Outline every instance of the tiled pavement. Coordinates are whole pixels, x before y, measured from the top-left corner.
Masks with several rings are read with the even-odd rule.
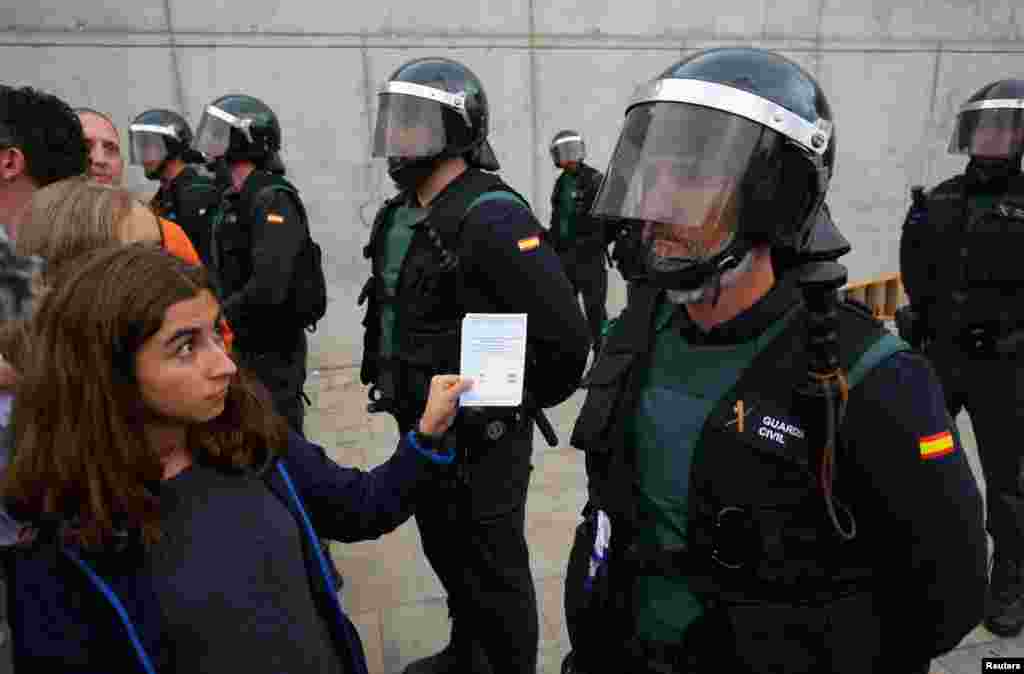
[[[345,545],[334,543],[331,548],[345,577],[344,605],[356,623],[364,641],[371,674],[398,674],[410,661],[434,652],[446,643],[448,632],[447,611],[441,587],[422,554],[414,519],[377,541]],[[534,471],[529,493],[527,525],[541,618],[539,674],[557,674],[562,657],[568,650],[568,639],[563,619],[562,586],[571,537],[585,498],[585,480],[581,453],[567,446],[569,432],[582,402],[582,391],[549,413],[562,444],[550,449],[538,433],[535,439]],[[366,414],[366,395],[354,367],[313,371],[306,388],[314,404],[307,416],[309,437],[323,445],[339,463],[369,468],[385,460],[393,450],[398,435],[389,416]],[[932,674],[977,674],[982,658],[997,655],[1024,656],[1024,638],[998,640],[979,626],[951,653],[933,662]],[[965,416],[958,419],[976,477],[980,477],[971,429]]]

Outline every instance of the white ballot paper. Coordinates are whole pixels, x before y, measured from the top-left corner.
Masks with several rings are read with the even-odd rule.
[[[460,402],[461,406],[518,406],[522,404],[525,363],[527,328],[527,314],[508,314],[470,313],[463,318],[461,338],[460,374],[473,380],[473,388],[461,395]]]

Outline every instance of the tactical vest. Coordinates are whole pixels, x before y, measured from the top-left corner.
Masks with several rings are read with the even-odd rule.
[[[175,222],[185,231],[204,264],[210,265],[212,261],[211,254],[212,221],[216,214],[220,196],[213,181],[200,175],[192,166],[186,166],[182,171],[170,184],[167,189],[161,187],[150,202],[151,209],[159,216]]]
[[[993,207],[974,212],[970,207],[965,176],[959,175],[940,184],[929,193],[927,199],[928,224],[935,238],[932,276],[925,311],[932,334],[959,333],[972,328],[984,327],[1000,337],[1024,322],[1024,312],[1016,295],[1024,280],[1024,269],[1020,251],[1024,249],[1024,174],[1010,178],[1007,192],[995,200]]]
[[[551,199],[552,212],[548,234],[548,239],[554,249],[558,252],[575,249],[593,253],[600,253],[605,243],[602,223],[587,215],[600,187],[600,172],[581,162],[576,175],[576,194],[574,201],[576,206],[573,237],[572,241],[562,242],[560,225],[561,211],[558,190],[553,191]]]
[[[256,217],[257,199],[267,188],[284,191],[290,194],[303,222],[308,222],[305,210],[295,187],[282,176],[257,169],[246,180],[240,193],[220,206],[213,220],[213,245],[215,265],[226,297],[238,292],[248,281],[253,273],[251,256],[252,242],[251,224]]]
[[[802,418],[794,393],[808,375],[806,340],[809,314],[801,302],[793,310],[787,325],[748,365],[733,388],[716,403],[700,432],[689,477],[687,546],[680,550],[641,550],[635,542],[635,533],[646,524],[640,521],[635,496],[635,459],[626,448],[626,419],[635,412],[643,371],[651,365],[652,325],[660,290],[640,285],[594,368],[582,384],[589,391],[570,443],[586,451],[591,506],[605,510],[612,522],[612,546],[609,564],[613,587],[627,594],[636,575],[686,575],[689,585],[709,610],[723,607],[735,638],[753,641],[733,644],[738,657],[761,663],[757,671],[777,671],[763,665],[778,660],[786,671],[800,671],[801,644],[783,645],[787,629],[814,630],[814,623],[830,619],[827,607],[852,596],[863,595],[872,575],[872,559],[878,556],[867,536],[842,536],[827,512],[816,474],[818,448],[808,445],[820,421]],[[860,309],[843,303],[838,310],[840,366],[853,387],[882,358],[909,347]],[[843,451],[840,443],[835,493],[840,529],[855,532],[856,514],[846,510],[842,478]],[[738,423],[738,401],[748,411],[741,429]],[[619,617],[620,629],[631,630],[631,619]],[[861,604],[855,610],[871,612]]]
[[[265,206],[274,191],[283,191],[290,195],[304,230],[295,232],[294,236],[304,238],[296,254],[291,277],[280,282],[289,284],[289,291],[281,308],[290,311],[272,310],[264,317],[256,307],[246,307],[244,325],[233,326],[238,336],[238,348],[244,352],[283,351],[289,349],[305,349],[304,332],[307,322],[295,313],[297,293],[308,286],[297,277],[300,272],[307,270],[309,258],[307,254],[311,246],[316,247],[310,237],[308,218],[297,189],[281,175],[257,169],[246,180],[240,193],[223,199],[212,216],[211,237],[212,267],[215,271],[223,297],[227,298],[240,291],[249,281],[253,273],[252,256],[252,225],[256,220],[258,207]],[[318,281],[324,281],[317,252],[315,271],[321,275]]]
[[[364,384],[377,384],[379,374],[380,304],[391,303],[396,307],[398,330],[393,358],[425,376],[445,372],[458,372],[461,322],[467,310],[467,294],[472,290],[464,286],[459,258],[462,225],[472,206],[488,198],[489,194],[509,193],[526,205],[526,201],[496,175],[470,168],[438,196],[424,219],[415,225],[413,237],[402,264],[397,287],[393,295],[389,294],[380,276],[385,225],[390,221],[392,210],[410,198],[404,193],[386,202],[374,219],[369,242],[362,252],[371,262],[373,273],[364,286],[359,303],[370,300],[363,322],[365,330],[361,379]]]

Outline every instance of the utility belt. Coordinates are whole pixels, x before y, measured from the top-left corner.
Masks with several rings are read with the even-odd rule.
[[[873,630],[877,623],[873,596],[866,589],[865,577],[852,575],[840,584],[807,588],[784,582],[767,592],[759,579],[743,580],[742,574],[748,570],[735,553],[748,547],[739,542],[717,541],[710,553],[694,553],[685,546],[615,545],[602,556],[595,545],[596,509],[587,507],[570,558],[570,571],[566,586],[566,612],[574,648],[571,671],[587,673],[605,671],[604,663],[623,660],[618,670],[664,674],[728,671],[855,671],[834,663],[822,667],[818,659],[830,653],[867,665],[862,671],[871,671],[870,661],[878,649]],[[651,642],[636,636],[635,592],[637,579],[643,576],[687,578],[691,588],[701,598],[705,613],[690,625],[679,642]],[[857,653],[850,635],[867,632],[863,653]],[[740,509],[726,508],[723,522],[741,516]],[[728,579],[728,585],[716,586],[719,579]],[[737,522],[723,523],[723,528],[733,528]],[[792,635],[813,635],[805,641]],[[607,564],[594,563],[607,557]]]
[[[703,596],[704,613],[689,625],[679,641],[648,641],[631,632],[629,619],[634,609],[631,586],[632,580],[609,580],[610,593],[586,607],[586,616],[576,616],[580,631],[572,654],[573,672],[592,674],[606,670],[607,662],[618,662],[617,670],[652,674],[708,674],[721,671],[862,672],[878,671],[871,666],[880,650],[877,611],[873,595],[863,589],[819,600],[795,602],[769,599],[719,599],[714,595]],[[638,574],[683,575],[689,558],[679,551],[668,551],[656,559],[630,560],[627,552],[622,558],[611,558],[613,573],[631,573],[627,568],[632,561]],[[626,617],[615,612],[630,612]]]
[[[369,402],[367,406],[367,413],[387,413],[393,416],[402,432],[409,430],[422,413],[426,403],[432,373],[412,368],[400,360],[391,358],[378,358],[376,366],[376,381],[371,384],[368,393]]]
[[[880,651],[879,632],[871,628],[878,623],[875,602],[870,594],[862,593],[837,599],[827,604],[808,606],[761,604],[708,605],[702,616],[692,622],[679,642],[649,641],[635,637],[625,640],[622,657],[626,660],[620,670],[656,674],[708,674],[727,671],[754,672],[789,672],[797,674],[877,672],[877,657]],[[578,671],[603,671],[593,666]]]
[[[758,569],[748,568],[749,564],[733,557],[726,545],[716,546],[711,552],[710,558],[692,553],[685,545],[649,547],[634,545],[626,547],[615,559],[618,563],[616,571],[627,577],[626,587],[635,579],[642,576],[690,577],[695,591],[705,590],[703,594],[717,597],[724,606],[730,603],[750,603],[744,588],[748,585],[759,588],[763,595],[758,601],[791,604],[795,607],[826,604],[858,592],[864,583],[864,577],[855,573],[844,579],[829,583],[800,582],[800,565],[794,564],[792,575],[778,569],[773,584],[766,595],[763,574],[753,575]],[[735,588],[718,587],[713,579],[720,576],[730,578],[729,584]]]
[[[409,430],[425,409],[431,379],[435,372],[414,366],[400,359],[380,359],[377,364],[377,381],[371,385],[368,393],[369,401],[367,413],[389,413],[395,418],[401,430]],[[454,427],[470,435],[493,442],[498,442],[510,431],[520,429],[532,419],[550,446],[558,446],[558,437],[542,409],[530,406],[528,403],[517,407],[468,407],[461,409]]]

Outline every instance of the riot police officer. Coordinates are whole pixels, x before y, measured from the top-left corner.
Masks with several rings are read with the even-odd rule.
[[[159,182],[160,186],[150,203],[151,209],[158,215],[180,225],[197,251],[204,265],[209,266],[211,262],[210,249],[211,219],[221,198],[212,178],[200,173],[195,164],[203,161],[203,156],[191,148],[193,134],[188,122],[178,113],[164,109],[150,109],[138,115],[129,127],[130,151],[130,163],[142,166],[148,179]]]
[[[576,390],[589,348],[585,321],[555,253],[540,237],[543,231],[526,202],[494,173],[500,166],[488,141],[489,109],[481,82],[466,66],[441,57],[412,60],[398,68],[382,87],[372,155],[387,159],[388,172],[400,192],[378,211],[365,252],[373,271],[359,301],[369,299],[361,377],[370,387],[371,411],[390,412],[404,433],[421,414],[431,374],[459,370],[461,321],[470,312],[529,314],[523,407],[464,408],[456,422],[454,434],[446,439],[460,455],[461,471],[418,505],[416,516],[424,552],[445,588],[453,624],[450,643],[440,653],[410,665],[406,672],[535,672],[538,640],[537,606],[524,530],[534,424],[544,422],[542,409],[561,403]]]
[[[551,142],[550,151],[554,166],[563,170],[554,184],[551,199],[551,221],[546,237],[559,256],[566,274],[575,291],[582,296],[595,354],[599,352],[602,333],[607,317],[606,303],[608,283],[606,262],[608,239],[603,226],[588,216],[603,177],[600,172],[587,164],[584,139],[577,131],[564,130],[557,133]]]
[[[926,672],[931,658],[955,646],[981,616],[985,546],[979,495],[942,398],[941,388],[926,361],[862,309],[839,300],[837,292],[847,274],[833,258],[849,249],[822,207],[835,163],[835,129],[826,96],[813,78],[795,63],[775,53],[753,48],[720,48],[696,52],[639,89],[627,108],[625,123],[592,214],[642,229],[648,281],[638,285],[583,385],[589,390],[571,441],[585,451],[590,499],[571,554],[566,583],[566,610],[573,650],[562,671],[697,672]],[[772,258],[786,260],[787,272],[777,275]]]
[[[1024,422],[1024,371],[1020,347],[1024,340],[1024,311],[1018,298],[1024,279],[1019,255],[1024,238],[1024,178],[1021,174],[1021,158],[1024,153],[1024,79],[1006,79],[984,86],[960,108],[948,151],[970,156],[965,172],[939,184],[927,194],[918,196],[908,213],[901,238],[900,259],[903,283],[917,319],[912,330],[940,375],[950,413],[955,417],[964,407],[970,413],[986,483],[987,527],[994,545],[985,627],[999,636],[1016,636],[1024,627],[1024,483],[1021,478],[1024,453],[1019,444],[1006,439]]]
[[[258,376],[274,398],[275,405],[294,430],[301,434],[303,427],[307,344],[304,327],[309,323],[300,308],[302,298],[297,296],[299,276],[305,272],[302,255],[310,234],[305,208],[295,187],[283,176],[266,168],[279,163],[276,158],[281,146],[281,129],[276,115],[263,101],[247,95],[226,95],[206,106],[197,130],[194,147],[205,156],[225,194],[212,223],[210,258],[222,286],[224,313],[236,335],[235,348],[241,362]]]

